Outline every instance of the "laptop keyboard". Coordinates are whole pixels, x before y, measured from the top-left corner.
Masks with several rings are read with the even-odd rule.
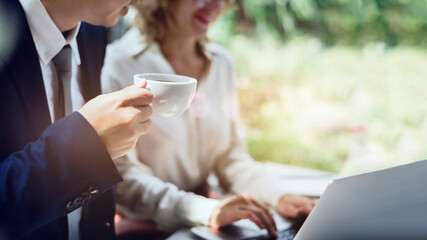
[[[293,240],[295,238],[295,234],[296,235],[298,230],[294,228],[290,228],[292,229],[288,229],[283,231],[278,232],[278,236],[277,240]]]
[[[296,228],[292,228],[288,229],[281,231],[278,232],[278,238],[275,239],[276,240],[293,240],[295,237],[297,233],[298,229]],[[258,237],[256,238],[251,238],[248,240],[275,240],[273,239],[275,238],[267,237]]]

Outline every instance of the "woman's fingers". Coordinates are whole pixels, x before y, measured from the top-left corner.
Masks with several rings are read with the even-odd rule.
[[[286,194],[280,198],[277,208],[280,214],[284,215],[286,217],[295,218],[302,217],[306,217],[310,213],[313,208],[315,204],[315,201],[311,198],[303,196],[291,194]]]
[[[297,218],[299,214],[299,210],[298,209],[295,205],[291,204],[290,204],[284,208],[284,212],[287,217],[293,218]]]
[[[254,199],[253,197],[248,194],[244,194],[243,197],[247,200],[247,204],[250,205],[255,206],[260,209],[261,209],[264,217],[267,222],[268,222],[268,227],[269,225],[272,229],[272,231],[277,232],[276,222],[274,220],[273,216],[268,208],[268,207]]]
[[[237,214],[238,217],[239,215],[239,220],[242,219],[247,219],[251,221],[257,225],[260,229],[267,229],[265,222],[256,214],[252,211],[247,209],[240,209]]]
[[[246,195],[235,196],[226,200],[222,201],[219,205],[214,211],[211,217],[210,222],[210,226],[214,228],[218,228],[226,225],[241,219],[247,219],[253,222],[261,229],[266,229],[271,236],[277,237],[277,230],[275,222],[268,208],[264,205],[254,199],[250,196],[246,194]]]
[[[265,210],[254,205],[245,205],[241,207],[243,208],[242,209],[249,212],[253,215],[257,216],[258,219],[261,220],[262,224],[267,231],[268,231],[270,235],[275,236],[277,235],[277,231],[274,220],[270,218],[270,213],[265,211]]]
[[[248,194],[243,194],[242,196],[248,201],[249,201],[250,204],[256,205],[256,206],[261,208],[265,210],[266,212],[270,212],[269,211],[268,207],[254,199],[253,197]]]

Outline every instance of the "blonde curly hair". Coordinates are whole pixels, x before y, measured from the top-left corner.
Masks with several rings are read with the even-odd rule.
[[[167,26],[171,24],[170,3],[174,0],[145,0],[139,2],[135,7],[138,13],[134,20],[134,24],[145,37],[147,42],[150,43],[153,41],[161,39],[164,36]]]
[[[137,11],[137,15],[134,21],[134,26],[139,29],[141,34],[146,37],[146,42],[149,43],[162,39],[165,33],[167,26],[172,26],[170,3],[175,0],[143,0],[138,3],[135,7]],[[233,4],[235,0],[225,0],[226,4],[223,9],[222,12],[230,8]],[[205,38],[204,41],[208,41]]]

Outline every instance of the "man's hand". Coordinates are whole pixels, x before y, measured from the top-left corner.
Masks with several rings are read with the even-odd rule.
[[[122,90],[107,94],[100,95],[86,103],[79,111],[93,127],[104,143],[112,159],[122,156],[132,149],[141,135],[145,134],[151,129],[152,125],[150,118],[152,114],[152,110],[150,104],[153,100],[153,96],[151,92],[145,89],[134,86],[130,86]]]
[[[248,219],[253,222],[261,229],[266,229],[272,237],[277,237],[277,230],[275,222],[272,215],[267,207],[254,199],[248,194],[241,195],[235,196],[221,202],[213,212],[209,222],[209,226],[215,229],[219,229],[221,227],[232,223],[238,220],[243,219]]]
[[[304,196],[297,195],[291,194],[286,194],[281,197],[278,203],[277,210],[280,214],[286,217],[299,221],[304,221],[307,217],[313,208],[315,204],[315,201],[311,198]]]

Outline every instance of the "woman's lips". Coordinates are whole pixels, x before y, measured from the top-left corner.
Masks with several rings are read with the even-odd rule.
[[[211,23],[212,20],[208,17],[205,17],[200,15],[196,15],[195,18],[202,23],[202,24],[207,25],[210,23]]]

